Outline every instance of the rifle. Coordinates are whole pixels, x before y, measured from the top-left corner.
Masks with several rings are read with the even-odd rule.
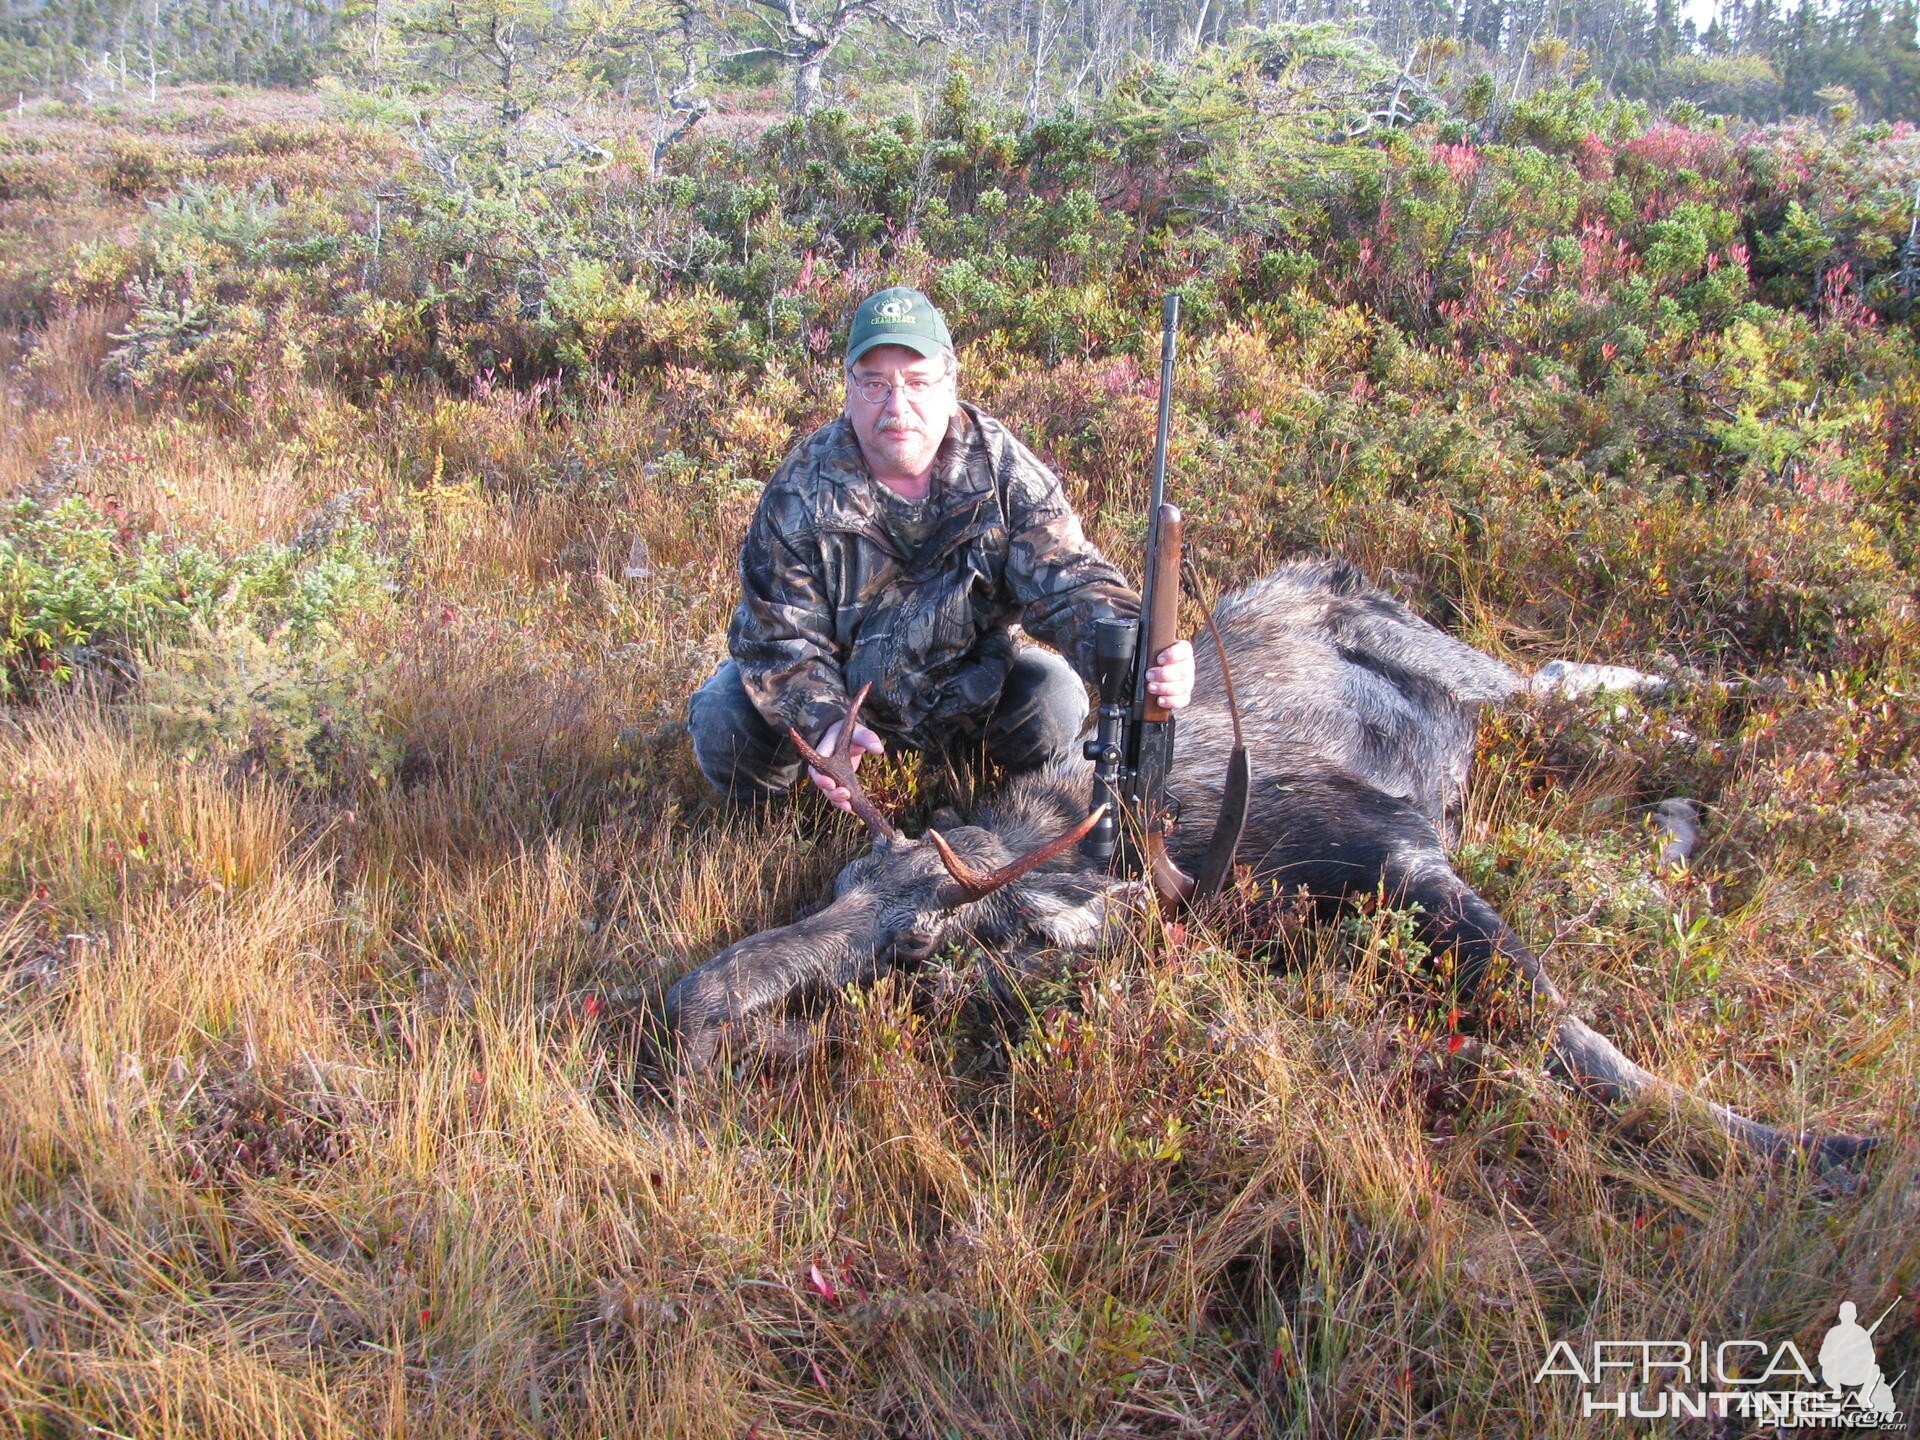
[[[1140,621],[1102,620],[1096,624],[1096,680],[1102,696],[1095,736],[1083,749],[1095,764],[1093,805],[1107,807],[1081,845],[1088,857],[1111,863],[1118,854],[1125,869],[1149,871],[1162,900],[1170,904],[1215,892],[1224,884],[1245,819],[1250,775],[1229,679],[1226,683],[1236,740],[1215,832],[1198,881],[1179,870],[1165,851],[1165,835],[1176,817],[1168,815],[1166,783],[1174,755],[1175,719],[1147,689],[1147,673],[1177,637],[1184,524],[1179,509],[1164,499],[1180,296],[1175,292],[1164,299],[1160,390]],[[1226,674],[1226,656],[1209,618],[1208,626]]]

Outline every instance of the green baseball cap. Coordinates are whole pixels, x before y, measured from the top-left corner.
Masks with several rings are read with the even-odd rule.
[[[891,287],[866,298],[857,309],[849,333],[844,363],[850,367],[866,352],[883,345],[900,345],[932,358],[953,353],[952,339],[943,316],[920,291],[907,287]]]

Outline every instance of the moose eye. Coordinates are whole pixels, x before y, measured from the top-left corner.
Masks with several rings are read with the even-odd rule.
[[[939,936],[930,930],[908,930],[894,940],[889,955],[890,962],[898,967],[915,968],[923,966],[931,960],[939,945]]]

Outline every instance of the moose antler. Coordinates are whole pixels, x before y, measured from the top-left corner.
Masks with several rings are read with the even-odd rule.
[[[850,791],[849,803],[854,813],[866,823],[877,839],[899,839],[899,833],[865,792],[856,775],[850,754],[851,738],[857,724],[859,713],[871,689],[871,683],[862,687],[850,703],[840,724],[840,733],[834,756],[825,755],[808,743],[792,726],[787,730],[793,744],[810,765]]]
[[[1222,799],[1211,840],[1194,875],[1189,879],[1166,857],[1164,841],[1149,845],[1157,892],[1164,901],[1176,894],[1182,902],[1219,893],[1230,877],[1240,841],[1246,828],[1252,785],[1252,774],[1228,652],[1212,608],[1201,604],[1203,623],[1218,660],[1222,690],[1234,740],[1222,785]],[[1198,576],[1190,561],[1183,560],[1182,587],[1196,600],[1201,599]],[[1187,880],[1186,890],[1180,889],[1180,880]]]
[[[955,884],[943,890],[942,899],[951,908],[960,904],[979,900],[1018,879],[1079,843],[1102,817],[1108,807],[1104,803],[1061,835],[1036,847],[1003,866],[987,872],[978,871],[956,853],[937,829],[929,829],[925,834],[932,840]]]

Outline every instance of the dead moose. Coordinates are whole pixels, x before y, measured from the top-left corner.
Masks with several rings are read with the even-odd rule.
[[[1601,1101],[1659,1100],[1700,1104],[1725,1134],[1767,1156],[1804,1151],[1823,1167],[1853,1159],[1877,1143],[1871,1138],[1786,1132],[1692,1097],[1644,1069],[1575,1015],[1539,960],[1493,908],[1455,873],[1447,854],[1450,819],[1463,794],[1480,706],[1508,697],[1521,683],[1511,668],[1442,633],[1338,561],[1300,561],[1223,599],[1214,615],[1239,698],[1240,721],[1256,777],[1239,857],[1261,881],[1325,900],[1380,893],[1416,913],[1419,932],[1436,953],[1451,951],[1464,996],[1497,960],[1509,966],[1553,1027],[1550,1052],[1555,1067]],[[900,835],[856,785],[854,805],[874,836],[874,848],[842,869],[830,904],[790,925],[744,938],[675,983],[665,1000],[683,1066],[708,1068],[724,1044],[767,1039],[801,1010],[900,967],[910,969],[960,938],[1018,966],[1021,954],[1094,946],[1110,906],[1138,901],[1142,889],[1083,857],[1077,843],[1089,826],[1090,762],[1075,760],[1011,781],[977,808],[972,823],[910,839]],[[1169,792],[1180,818],[1169,844],[1172,859],[1191,872],[1212,832],[1232,731],[1216,655],[1201,645],[1194,706],[1183,714]]]

